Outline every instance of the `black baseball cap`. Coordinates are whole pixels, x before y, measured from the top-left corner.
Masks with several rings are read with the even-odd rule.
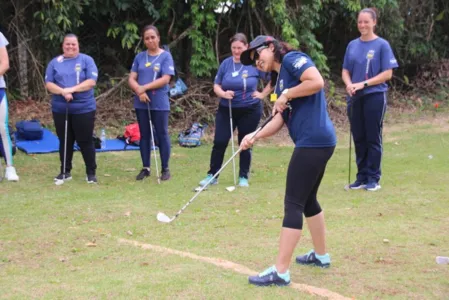
[[[251,53],[253,50],[258,48],[264,45],[267,45],[275,40],[272,36],[258,35],[254,40],[250,42],[249,47],[248,49],[244,51],[241,55],[240,60],[243,65],[250,65],[254,64],[254,60],[252,59],[251,58]]]

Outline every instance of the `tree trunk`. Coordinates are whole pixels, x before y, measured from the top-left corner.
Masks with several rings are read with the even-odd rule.
[[[23,100],[29,96],[28,75],[28,56],[26,40],[26,29],[24,25],[24,18],[23,0],[17,0],[16,5],[16,19],[17,21],[16,30],[18,49],[18,64],[19,70],[18,75],[20,86],[20,93]],[[18,30],[22,28],[24,30]]]

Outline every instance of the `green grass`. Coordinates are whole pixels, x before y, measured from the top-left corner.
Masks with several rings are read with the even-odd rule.
[[[211,144],[192,149],[173,147],[171,163],[172,180],[157,185],[154,175],[143,183],[133,180],[140,168],[139,152],[102,153],[97,156],[99,185],[86,185],[81,153],[75,153],[73,180],[61,186],[54,186],[53,178],[58,172],[57,154],[29,156],[19,153],[15,158],[21,180],[17,184],[5,182],[0,184],[0,299],[40,298],[45,299],[80,299],[91,298],[114,299],[170,298],[191,299],[317,299],[293,288],[256,288],[247,284],[246,275],[186,257],[139,248],[118,241],[126,239],[186,252],[205,257],[221,258],[260,271],[274,263],[282,218],[286,170],[293,147],[278,147],[273,144],[258,145],[254,151],[250,188],[226,192],[225,187],[233,184],[231,165],[220,176],[220,184],[202,193],[174,223],[168,225],[157,222],[156,215],[160,210],[172,217],[194,194],[192,190],[208,169]],[[383,165],[382,190],[373,193],[362,191],[345,192],[343,186],[347,183],[348,139],[342,135],[335,153],[330,162],[319,193],[319,200],[325,211],[328,230],[328,245],[333,265],[327,270],[291,265],[292,281],[327,289],[345,296],[361,299],[385,298],[406,299],[445,299],[449,293],[449,267],[435,264],[435,255],[449,256],[449,151],[449,131],[428,124],[386,127]],[[306,229],[295,254],[302,254],[311,248],[311,239]]]

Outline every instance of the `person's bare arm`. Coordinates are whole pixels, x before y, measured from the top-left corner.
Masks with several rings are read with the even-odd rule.
[[[10,67],[9,62],[9,58],[8,53],[6,49],[6,47],[0,47],[0,76],[3,76],[7,71]]]

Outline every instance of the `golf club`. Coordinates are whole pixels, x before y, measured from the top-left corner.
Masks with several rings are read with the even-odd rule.
[[[233,192],[231,191],[235,190],[236,182],[236,172],[235,159],[234,136],[233,134],[234,130],[233,126],[232,109],[232,99],[230,99],[229,102],[229,107],[230,125],[231,137],[232,153],[233,161],[232,159],[233,165],[234,184],[234,186],[230,186],[225,189],[229,191],[229,192]]]
[[[157,158],[155,145],[154,138],[153,127],[152,123],[150,107],[149,102],[147,102],[148,113],[149,119],[150,131],[151,135],[152,145],[154,155],[156,170],[158,184],[160,184],[160,178],[159,174],[158,163]],[[151,155],[151,148],[150,150],[150,157]]]
[[[351,179],[351,164],[352,146],[352,127],[351,123],[352,115],[352,99],[351,97],[348,103],[349,107],[349,151],[348,170],[348,183],[345,187],[346,192],[347,191],[350,189]]]
[[[64,140],[64,150],[63,165],[63,169],[62,173],[63,177],[64,178],[55,180],[55,185],[59,185],[57,186],[64,184],[65,180],[66,172],[66,167],[67,149],[67,139],[68,121],[68,102],[66,108],[65,121]]]
[[[205,185],[201,187],[193,197],[176,213],[176,215],[171,218],[166,215],[165,213],[159,212],[157,215],[157,220],[164,223],[170,223],[178,217],[196,198],[199,195],[219,174],[230,162],[237,155],[241,152],[241,148],[239,148],[231,157],[208,181]],[[252,139],[272,120],[273,116],[271,116],[265,120],[263,124],[259,126],[255,132],[253,134],[251,138]]]

